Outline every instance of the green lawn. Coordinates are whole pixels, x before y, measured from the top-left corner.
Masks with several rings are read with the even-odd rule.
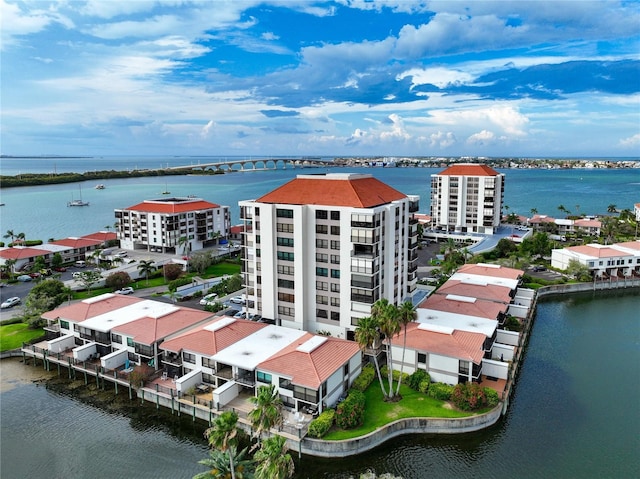
[[[17,324],[4,325],[0,326],[0,351],[4,351],[14,349],[21,347],[23,342],[27,342],[33,339],[43,336],[44,334],[43,329],[32,330],[34,329],[28,329],[28,325],[25,323],[15,323]]]
[[[400,390],[402,398],[399,402],[384,402],[378,379],[375,380],[365,392],[366,401],[364,422],[359,428],[347,430],[341,430],[334,427],[323,439],[328,440],[339,440],[352,438],[364,435],[384,425],[402,418],[421,417],[448,418],[468,417],[477,414],[448,408],[446,402],[428,397],[424,394],[411,389],[403,383]]]

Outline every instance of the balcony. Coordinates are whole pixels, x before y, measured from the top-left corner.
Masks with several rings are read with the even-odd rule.
[[[182,364],[182,359],[181,355],[173,353],[169,353],[165,352],[162,358],[162,362],[169,365],[177,366],[181,366]]]

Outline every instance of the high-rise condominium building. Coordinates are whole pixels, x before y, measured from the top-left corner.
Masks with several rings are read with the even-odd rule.
[[[171,197],[144,201],[131,207],[115,210],[117,235],[122,247],[128,249],[146,249],[178,254],[201,249],[215,244],[221,238],[226,238],[230,228],[230,214],[229,207],[211,203],[200,198],[188,197]]]
[[[372,304],[385,297],[390,303],[399,304],[411,295],[416,286],[417,252],[417,221],[412,218],[419,206],[419,196],[407,196],[367,174],[328,174],[323,175],[302,175],[258,199],[239,202],[245,230],[243,241],[243,270],[248,310],[277,321],[280,325],[313,332],[329,332],[335,337],[351,338],[360,318],[370,315]]]
[[[505,176],[486,165],[476,164],[457,164],[447,168],[440,173],[431,175],[431,227],[437,230],[449,232],[468,232],[493,234],[500,224],[504,187]]]

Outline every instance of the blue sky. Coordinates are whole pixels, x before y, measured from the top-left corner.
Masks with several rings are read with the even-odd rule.
[[[88,1],[0,1],[1,31],[1,153],[11,155],[255,155],[388,156],[640,156],[640,4],[635,1],[480,1],[344,0],[335,2],[288,0],[264,2],[243,0],[187,1],[92,0]]]

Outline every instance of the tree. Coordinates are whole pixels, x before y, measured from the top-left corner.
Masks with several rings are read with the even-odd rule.
[[[229,453],[231,451],[223,452],[215,449],[210,451],[210,457],[199,461],[197,463],[207,466],[210,470],[195,475],[192,479],[227,479],[231,477]],[[235,475],[237,479],[249,479],[253,477],[253,462],[249,459],[245,459],[247,452],[246,448],[241,451],[233,458],[233,462],[235,469]]]
[[[615,213],[617,212],[617,208],[615,204],[609,204],[607,210],[608,213]]]
[[[146,279],[146,283],[148,286],[149,276],[152,273],[156,270],[155,262],[151,260],[140,260],[137,267],[139,274],[144,275]]]
[[[178,242],[178,246],[183,248],[183,255],[187,255],[190,250],[190,243],[187,237],[183,236],[179,238]]]
[[[534,207],[535,208],[531,208],[530,211],[533,217],[534,216],[537,214],[538,214],[538,210]]]
[[[61,281],[53,279],[46,279],[33,287],[25,299],[24,314],[25,320],[33,327],[39,326],[41,319],[43,313],[54,309],[67,300],[70,294],[70,290]]]
[[[102,277],[100,273],[95,271],[83,271],[78,274],[76,280],[81,283],[84,287],[89,293],[92,286],[102,280]]]
[[[258,463],[255,473],[256,479],[281,479],[292,478],[294,471],[294,463],[291,455],[287,452],[286,439],[278,434],[264,440],[261,447],[254,456],[254,460]]]
[[[2,237],[12,240],[11,241],[12,244],[16,236],[13,230],[7,230],[6,234]]]
[[[8,274],[10,280],[12,278],[14,273],[15,273],[14,269],[15,265],[18,261],[14,259],[7,259],[5,262],[3,267],[5,272]]]
[[[404,301],[398,310],[398,320],[400,324],[404,331],[403,347],[401,367],[400,372],[400,376],[398,382],[396,391],[396,395],[399,395],[402,378],[405,355],[406,346],[407,330],[407,325],[411,322],[415,321],[417,317],[417,312],[416,312],[412,302],[408,301]]]
[[[62,267],[63,261],[62,257],[60,253],[54,253],[54,254],[51,261],[51,266],[55,269]]]
[[[102,250],[100,249],[95,249],[91,254],[89,257],[93,263],[97,266],[100,264],[100,260],[102,252]]]
[[[280,426],[283,420],[282,411],[282,403],[277,390],[273,384],[266,386],[264,385],[259,387],[256,396],[249,397],[249,401],[255,406],[249,413],[248,416],[253,428],[259,442],[262,434],[262,433],[270,431],[272,427]]]
[[[576,259],[570,259],[566,271],[567,274],[573,277],[579,281],[586,282],[592,280],[592,276],[590,270],[586,265],[582,264]]]
[[[614,241],[617,232],[618,226],[618,219],[609,216],[602,219],[601,223],[600,234],[604,239],[607,245],[610,241]]]
[[[105,280],[105,286],[114,290],[122,288],[131,284],[132,280],[129,274],[124,271],[114,273],[110,274]]]
[[[166,281],[172,281],[178,278],[183,274],[183,270],[182,265],[175,263],[170,263],[163,265],[163,274]]]
[[[212,258],[210,253],[205,251],[201,251],[195,253],[191,255],[189,261],[191,269],[199,273],[200,274],[204,273],[207,268],[212,264]]]
[[[354,335],[356,341],[360,347],[360,349],[364,352],[368,349],[376,349],[380,340],[380,333],[378,321],[372,316],[368,316],[359,319]],[[374,350],[373,357],[374,363],[383,396],[387,398],[387,393],[382,379],[376,353]]]
[[[393,399],[395,395],[393,388],[393,364],[391,343],[393,336],[397,335],[400,331],[400,324],[398,320],[398,308],[392,304],[385,298],[375,302],[371,310],[371,314],[378,322],[380,331],[385,338],[388,380],[388,386],[389,390],[388,399]]]
[[[569,212],[569,211],[564,205],[560,204],[558,207],[558,210],[562,213],[568,214]]]
[[[236,479],[234,463],[234,459],[239,441],[237,424],[238,416],[234,411],[225,411],[215,419],[212,426],[206,430],[204,434],[207,439],[210,446],[223,452],[228,452],[230,470],[232,479]]]

